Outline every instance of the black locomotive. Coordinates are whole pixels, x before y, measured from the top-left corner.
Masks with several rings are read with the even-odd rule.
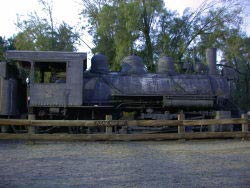
[[[124,58],[121,63],[121,71],[117,72],[113,72],[109,71],[107,59],[103,54],[95,54],[91,60],[91,65],[90,70],[87,70],[87,53],[63,52],[39,51],[6,51],[6,59],[18,61],[30,69],[30,76],[28,82],[28,102],[28,113],[35,114],[37,119],[105,119],[105,115],[112,115],[114,119],[175,119],[180,111],[184,112],[187,118],[193,119],[204,118],[213,116],[215,111],[230,111],[234,108],[230,100],[230,75],[226,73],[229,71],[224,69],[224,75],[217,74],[216,65],[216,49],[208,49],[207,56],[209,68],[208,73],[203,72],[198,68],[195,74],[180,74],[176,73],[173,61],[168,57],[163,57],[158,60],[156,73],[148,73],[140,57],[133,55]],[[17,89],[17,83],[12,79],[7,79],[2,67],[7,63],[1,63],[0,74],[0,115],[14,115],[18,114],[18,108],[16,104],[19,93]]]

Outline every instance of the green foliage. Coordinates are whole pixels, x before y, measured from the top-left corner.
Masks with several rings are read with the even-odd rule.
[[[74,45],[75,43],[78,39],[78,34],[73,32],[72,31],[72,27],[71,27],[67,24],[64,22],[52,31],[52,28],[48,23],[46,19],[42,19],[35,14],[31,14],[27,20],[19,21],[17,25],[21,31],[16,35],[15,41],[15,45],[18,50],[47,50],[70,51],[75,51],[76,49]]]
[[[0,39],[0,61],[4,59],[3,54],[5,46],[5,41],[1,36]]]
[[[179,62],[194,58],[190,56],[189,51],[195,47],[199,57],[203,57],[205,52],[205,48],[213,46],[218,47],[223,46],[223,37],[233,28],[238,28],[241,22],[240,13],[240,7],[230,1],[221,4],[216,1],[208,3],[204,2],[198,10],[194,11],[186,9],[182,16],[165,8],[162,0],[129,0],[119,1],[121,0],[110,1],[106,0],[98,1],[83,0],[84,6],[83,14],[89,18],[89,33],[93,36],[96,47],[93,51],[100,51],[106,54],[111,63],[111,67],[115,70],[119,69],[121,58],[132,53],[142,54],[142,57],[149,70],[154,70],[154,65],[161,54],[164,54],[173,57],[174,60]],[[200,59],[204,62],[204,57]]]
[[[153,71],[155,63],[161,55],[166,55],[171,57],[175,60],[177,71],[182,72],[182,62],[205,63],[205,49],[212,47],[216,47],[230,63],[234,69],[238,72],[238,76],[235,82],[236,87],[235,98],[237,103],[244,109],[249,109],[250,103],[249,90],[250,70],[249,66],[250,58],[249,54],[250,48],[250,39],[244,36],[241,30],[242,19],[241,16],[242,8],[237,0],[219,1],[221,0],[206,1],[196,10],[185,9],[182,16],[165,8],[163,1],[159,0],[95,0],[83,0],[83,15],[88,17],[89,21],[87,27],[94,40],[96,46],[92,52],[100,51],[107,55],[112,69],[119,70],[121,60],[124,56],[135,53],[142,57],[149,70]]]
[[[0,61],[3,61],[5,59],[4,56],[4,52],[7,50],[15,50],[14,39],[14,37],[11,37],[6,40],[5,38],[0,36]]]
[[[56,49],[63,51],[74,51],[76,50],[75,45],[74,47],[76,41],[78,40],[80,34],[72,32],[73,28],[66,23],[64,21],[59,27],[57,30],[57,32],[55,34],[56,43],[55,48]]]
[[[60,25],[56,26],[54,22],[53,15],[52,3],[45,0],[39,0],[40,4],[43,6],[43,10],[47,17],[43,18],[37,15],[37,13],[30,13],[27,19],[23,20],[18,19],[17,26],[21,31],[16,35],[15,41],[15,45],[18,50],[48,50],[69,51],[76,51],[75,44],[80,36],[77,32],[73,32],[73,28],[63,21]]]
[[[245,110],[249,110],[250,104],[250,50],[250,38],[243,35],[234,31],[231,36],[228,37],[225,44],[224,51],[224,55],[226,60],[230,62],[231,66],[236,70],[237,74],[235,81],[234,100],[241,108]]]
[[[152,37],[154,34],[154,29],[153,29],[157,16],[164,6],[161,0],[154,1],[152,0],[144,1],[146,0],[132,0],[122,1],[118,0],[112,1],[97,1],[83,0],[85,7],[83,11],[84,16],[88,16],[90,25],[88,25],[89,31],[93,38],[96,46],[93,50],[93,52],[99,51],[105,53],[108,57],[112,70],[119,70],[121,59],[125,56],[136,53],[145,53],[144,59],[150,70],[153,69],[153,41]]]

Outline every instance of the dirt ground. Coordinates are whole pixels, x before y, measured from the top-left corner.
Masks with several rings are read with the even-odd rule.
[[[35,187],[39,188],[54,187],[63,188],[69,187],[104,188],[137,187],[148,188],[195,187],[199,188],[204,187],[241,187],[245,188],[250,187],[250,141],[230,140],[202,140],[197,141],[184,141],[134,142],[74,142],[70,143],[42,142],[31,143],[12,141],[0,141],[0,188],[12,188],[19,187],[24,188]]]

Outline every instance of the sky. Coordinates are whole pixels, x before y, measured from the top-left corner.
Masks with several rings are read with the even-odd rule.
[[[35,11],[39,13],[42,13],[41,7],[38,2],[38,0],[2,0],[1,4],[0,19],[0,36],[4,36],[6,38],[10,37],[19,31],[17,27],[16,27],[15,23],[17,23],[17,17],[24,18],[29,13]],[[82,22],[87,21],[83,19],[79,19],[82,17],[78,14],[81,12],[82,4],[82,0],[53,0],[53,13],[54,19],[58,24],[64,21],[72,26],[78,26],[83,25]],[[184,9],[188,7],[195,9],[199,7],[203,0],[165,0],[165,5],[170,9],[175,10],[181,15]],[[245,1],[245,4],[248,5],[245,12],[244,26],[243,26],[249,37],[250,35],[250,17],[246,15],[250,15],[250,10],[248,12],[248,8],[250,9],[250,0],[241,0],[242,2]],[[82,34],[82,38],[89,46],[93,47],[92,43],[91,38],[86,31],[81,30]],[[88,47],[84,43],[80,43],[78,47],[78,51],[89,51]]]

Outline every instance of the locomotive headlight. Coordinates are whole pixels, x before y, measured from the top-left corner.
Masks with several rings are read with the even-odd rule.
[[[27,76],[26,81],[26,83],[29,84],[30,82],[29,78]]]

